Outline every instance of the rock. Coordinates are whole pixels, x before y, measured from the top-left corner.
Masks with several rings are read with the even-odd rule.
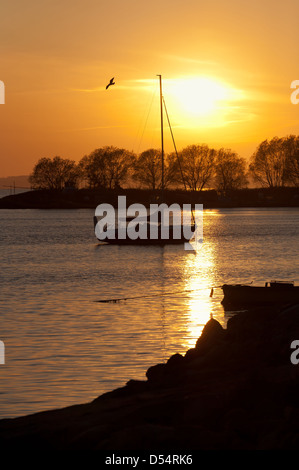
[[[102,445],[99,441],[97,448],[97,450],[111,450],[116,449],[119,451],[125,450],[129,448],[134,449],[142,450],[144,451],[149,449],[162,450],[166,448],[170,450],[174,439],[174,428],[170,426],[156,425],[158,424],[143,423],[145,424],[134,426],[130,426],[126,428],[120,429],[111,435],[109,439],[105,440]],[[132,443],[134,443],[134,447],[132,447]]]
[[[168,385],[173,385],[177,383],[182,380],[185,375],[185,370],[184,363],[185,365],[184,357],[177,353],[169,358],[165,364],[158,364],[149,368],[146,373],[146,376],[151,385],[156,384],[160,384],[164,383]]]
[[[225,335],[225,331],[222,327],[219,322],[214,319],[210,319],[205,326],[200,337],[197,340],[195,348],[197,349],[208,346],[212,347],[215,343],[224,339]]]
[[[129,389],[130,393],[138,393],[142,392],[146,390],[148,385],[146,381],[130,379],[126,384],[126,388]]]
[[[184,356],[178,353],[176,353],[168,359],[167,363],[167,367],[170,368],[176,368],[182,366],[184,362]]]
[[[153,381],[157,382],[161,381],[165,377],[166,369],[166,365],[162,363],[149,367],[149,368],[146,372],[146,376],[148,380],[153,382]]]

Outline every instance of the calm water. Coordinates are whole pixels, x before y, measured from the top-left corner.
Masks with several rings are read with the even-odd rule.
[[[131,378],[144,379],[147,367],[167,360],[169,356],[177,352],[183,353],[194,345],[211,314],[225,327],[229,315],[221,307],[222,291],[215,288],[213,298],[209,296],[211,287],[227,282],[254,282],[259,284],[272,279],[293,280],[299,285],[298,258],[299,209],[272,209],[210,210],[204,211],[204,244],[198,253],[187,252],[181,247],[122,247],[97,244],[93,230],[93,210],[56,211],[28,210],[0,210],[1,290],[0,306],[1,310],[0,338],[5,344],[5,365],[0,365],[1,384],[0,393],[0,417],[11,417],[90,401],[102,393],[123,385]],[[139,297],[117,303],[96,303],[98,299]]]

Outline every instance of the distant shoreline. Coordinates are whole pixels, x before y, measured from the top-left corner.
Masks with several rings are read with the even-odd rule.
[[[152,203],[161,203],[160,192],[158,191],[135,189],[119,189],[115,190],[101,189],[66,189],[61,191],[49,190],[39,190],[29,191],[3,197],[0,200],[0,209],[95,209],[98,204],[105,203],[109,203],[116,207],[118,196],[123,195],[127,196],[127,204],[140,203],[148,207]],[[174,203],[183,204],[203,204],[205,209],[260,207],[299,207],[299,188],[255,188],[230,191],[225,194],[221,194],[214,190],[208,190],[200,192],[196,192],[179,190],[164,190],[163,201],[169,205]]]

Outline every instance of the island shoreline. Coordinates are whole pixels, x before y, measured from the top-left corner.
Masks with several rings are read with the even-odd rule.
[[[77,189],[67,188],[61,191],[55,190],[34,190],[7,196],[0,198],[0,209],[95,209],[101,203],[107,203],[117,207],[118,201],[118,196],[126,196],[127,204],[140,203],[147,207],[152,203],[161,203],[161,192],[157,191],[133,189]],[[176,203],[181,205],[188,204],[193,207],[197,204],[203,204],[204,209],[239,208],[256,208],[299,207],[299,188],[287,187],[283,188],[254,188],[230,191],[225,193],[220,193],[214,190],[197,191],[167,190],[163,191],[163,202],[169,205]]]

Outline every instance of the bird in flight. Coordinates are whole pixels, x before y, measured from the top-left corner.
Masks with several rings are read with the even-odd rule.
[[[111,79],[107,86],[106,87],[107,90],[110,86],[115,84],[114,79],[114,77],[112,78]]]

